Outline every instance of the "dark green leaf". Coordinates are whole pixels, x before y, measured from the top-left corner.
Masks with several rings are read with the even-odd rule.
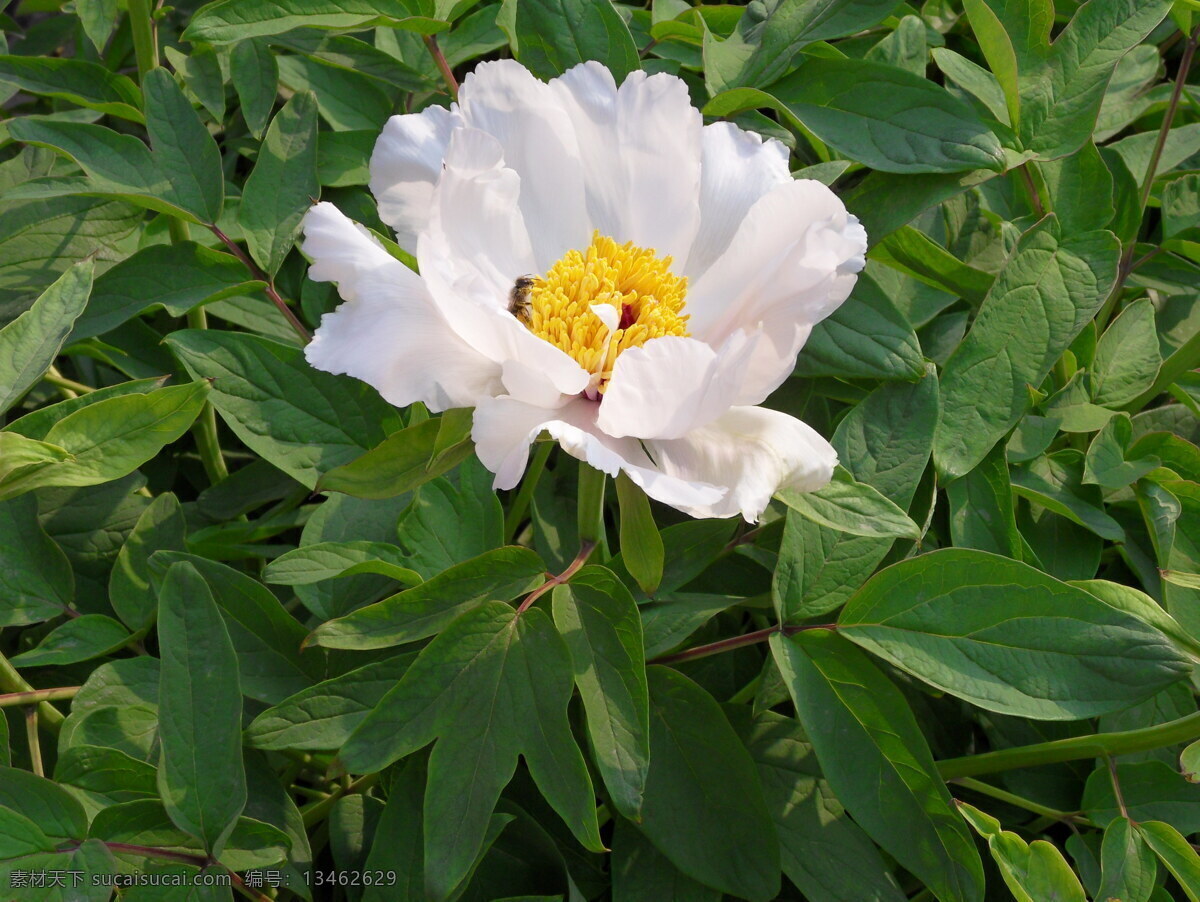
[[[535,587],[545,570],[542,560],[530,549],[509,546],[491,551],[441,572],[419,585],[319,626],[306,642],[332,648],[367,649],[389,647],[433,635],[461,614],[490,599],[507,600]]]
[[[169,492],[158,496],[142,514],[133,530],[121,548],[109,579],[109,596],[113,609],[126,625],[136,630],[151,624],[156,611],[157,596],[153,589],[149,561],[151,554],[161,550],[184,551],[186,529],[182,509],[176,496]]]
[[[770,639],[773,652],[830,787],[858,824],[903,866],[923,880],[939,899],[956,902],[980,902],[983,896],[983,874],[980,860],[933,762],[932,755],[902,694],[857,649],[827,630],[809,630],[787,638],[777,633]]]
[[[184,208],[195,215],[204,223],[214,223],[220,215],[224,197],[224,179],[222,174],[220,154],[215,142],[171,75],[164,68],[154,68],[142,78],[147,126],[155,164]]]
[[[1096,403],[1112,407],[1117,407],[1136,398],[1153,384],[1162,362],[1155,320],[1154,306],[1149,299],[1144,298],[1133,302],[1118,316],[1104,333],[1097,345],[1095,361],[1092,370],[1092,397]]]
[[[170,818],[177,826],[200,839],[206,852],[219,857],[245,805],[247,793],[240,738],[241,701],[237,657],[209,588],[193,567],[183,562],[171,565],[160,593],[158,632],[162,661],[159,701],[161,755],[158,774],[158,786]]]
[[[183,36],[185,40],[222,44],[259,36],[280,34],[299,27],[346,29],[372,25],[390,25],[430,33],[441,30],[446,24],[433,19],[435,11],[433,0],[217,0],[201,8],[192,18]]]
[[[570,732],[565,712],[572,685],[569,650],[544,613],[534,607],[519,615],[507,604],[490,601],[463,615],[428,644],[401,680],[347,740],[339,759],[354,772],[375,771],[437,739],[430,759],[425,801],[424,862],[427,892],[443,897],[466,875],[483,843],[495,802],[515,771],[517,755],[522,754],[543,794],[583,844],[596,852],[602,848],[595,816],[594,796],[583,758]]]
[[[11,663],[17,667],[24,667],[71,664],[106,655],[121,648],[130,641],[130,634],[121,624],[109,617],[98,614],[84,614],[60,625],[50,632],[33,648],[11,658]]]
[[[644,592],[652,595],[662,580],[664,555],[662,539],[655,524],[647,496],[622,472],[616,479],[617,494],[620,507],[620,545],[625,566]]]
[[[1027,565],[987,553],[963,549],[943,549],[898,563],[874,576],[847,605],[839,619],[839,633],[923,680],[990,710],[1043,719],[1076,719],[1122,708],[1184,677],[1190,668],[1185,660],[1157,630]]]
[[[1103,879],[1096,898],[1106,900],[1110,898],[1118,899],[1122,902],[1148,902],[1154,887],[1157,868],[1154,853],[1145,843],[1137,828],[1128,818],[1118,817],[1111,821],[1105,831],[1101,852],[1101,862],[1103,869]]]
[[[803,516],[821,525],[855,535],[879,537],[904,537],[916,539],[920,536],[920,530],[901,509],[870,485],[856,481],[843,467],[838,467],[830,484],[816,491],[808,493],[785,489],[778,493],[779,499]]]
[[[105,113],[140,123],[144,121],[141,111],[141,97],[137,87],[129,78],[112,72],[100,65],[82,60],[65,58],[0,55],[0,82],[10,83],[25,92],[57,98]]]
[[[300,93],[293,96],[273,119],[261,146],[255,167],[246,180],[239,212],[239,222],[252,257],[269,276],[274,276],[291,248],[299,231],[303,215],[317,199],[320,192],[317,176],[317,111],[315,97],[309,93]]]
[[[62,614],[74,598],[74,579],[70,565],[64,553],[37,522],[38,506],[32,495],[0,502],[0,626],[16,626],[40,622]]]
[[[266,127],[278,90],[278,69],[274,55],[265,42],[252,39],[237,41],[230,54],[230,70],[231,78],[239,99],[242,115],[255,138],[261,138]]]
[[[514,57],[543,80],[561,74],[576,64],[589,60],[600,60],[611,72],[619,85],[630,72],[640,68],[637,48],[623,19],[609,0],[504,0],[496,22],[508,37]]]
[[[584,707],[595,760],[617,810],[630,819],[639,820],[650,755],[648,691],[645,672],[641,617],[630,593],[611,571],[598,567],[585,567],[566,585],[556,587],[553,593],[554,620],[569,648]]]
[[[411,490],[448,471],[467,457],[473,450],[469,441],[463,441],[439,455],[435,455],[441,425],[439,420],[431,419],[394,432],[367,453],[329,471],[320,479],[319,488],[324,491],[342,492],[362,498],[381,499],[395,496]]]

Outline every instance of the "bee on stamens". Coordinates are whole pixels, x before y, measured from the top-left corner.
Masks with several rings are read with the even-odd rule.
[[[507,310],[511,314],[524,325],[529,326],[532,309],[532,303],[529,297],[531,291],[537,281],[535,277],[530,275],[524,275],[517,278],[509,292]]]

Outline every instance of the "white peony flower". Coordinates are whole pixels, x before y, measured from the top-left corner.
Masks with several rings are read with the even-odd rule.
[[[809,426],[789,415],[757,406],[787,378],[811,329],[846,299],[864,263],[866,233],[831,190],[816,181],[791,179],[785,146],[721,121],[705,127],[681,78],[633,72],[619,88],[603,65],[587,62],[544,84],[515,61],[484,62],[464,82],[456,105],[390,118],[376,145],[369,168],[380,215],[419,263],[420,276],[395,259],[371,235],[328,203],[317,204],[305,217],[303,250],[312,260],[311,279],[336,282],[345,303],[324,318],[305,354],[313,367],[364,379],[396,406],[422,401],[431,409],[475,407],[472,434],[480,460],[495,473],[495,488],[511,489],[524,472],[531,442],[545,430],[570,454],[613,476],[621,469],[651,497],[696,517],[742,516],[754,523],[778,488],[813,490],[828,482],[837,461],[833,448]]]

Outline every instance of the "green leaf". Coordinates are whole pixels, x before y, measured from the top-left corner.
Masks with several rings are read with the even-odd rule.
[[[169,46],[164,52],[172,69],[178,73],[187,89],[212,117],[215,122],[222,123],[225,118],[225,88],[221,65],[216,52],[210,47],[201,47],[193,48],[190,54],[185,54]]]
[[[246,741],[252,746],[264,749],[327,750],[338,749],[408,669],[415,657],[414,652],[396,656],[358,668],[336,678],[319,683],[290,696],[257,716],[245,732]]]
[[[532,550],[509,546],[490,551],[435,575],[425,582],[383,600],[322,624],[306,639],[308,643],[333,648],[363,649],[384,648],[424,638],[436,633],[460,615],[489,599],[508,600],[535,587],[546,570],[544,564]]]
[[[1011,125],[1011,113],[1007,107],[1005,93],[997,78],[993,73],[955,52],[944,47],[935,47],[930,52],[935,63],[949,80],[981,102],[998,121],[1005,125]]]
[[[493,475],[471,455],[456,469],[457,486],[447,478],[439,477],[419,487],[411,504],[401,518],[396,537],[408,560],[407,565],[426,577],[432,577],[445,570],[504,544],[503,511],[492,487]]]
[[[1106,900],[1110,898],[1128,902],[1147,902],[1154,888],[1157,868],[1154,853],[1144,842],[1138,828],[1128,818],[1119,817],[1111,821],[1105,830],[1101,850],[1101,862],[1103,870],[1103,879],[1096,898]]]
[[[112,72],[98,64],[82,60],[40,56],[0,55],[0,82],[6,82],[26,92],[64,100],[78,105],[139,123],[145,122],[141,112],[141,95],[136,85],[128,77]]]
[[[879,171],[902,173],[952,173],[983,168],[999,171],[1005,166],[1000,143],[974,111],[937,84],[897,67],[861,60],[811,57],[797,71],[770,87],[769,95],[759,93],[757,97],[738,93],[742,88],[716,97],[703,111],[714,116],[745,105],[770,105],[800,121],[809,131],[847,157]]]
[[[838,621],[840,634],[921,679],[988,710],[1041,719],[1078,719],[1125,707],[1186,676],[1190,665],[1157,630],[1023,563],[968,549],[943,549],[898,563],[877,574],[850,600]]]
[[[222,174],[220,153],[215,142],[171,75],[164,68],[154,68],[143,77],[147,126],[156,166],[169,183],[182,206],[205,223],[215,223],[221,212],[224,196],[224,179]]]
[[[382,499],[408,492],[448,471],[461,462],[471,453],[472,444],[466,439],[437,455],[441,423],[440,419],[429,419],[393,433],[366,453],[325,473],[317,484],[320,491],[341,492],[361,498]]]
[[[925,372],[925,365],[917,338],[910,324],[869,276],[860,275],[852,296],[813,329],[798,358],[795,374],[802,376],[831,376],[839,378],[866,378],[916,380]]]
[[[1104,333],[1097,345],[1095,361],[1092,368],[1092,398],[1096,403],[1111,407],[1118,407],[1136,398],[1153,385],[1162,362],[1153,304],[1147,297],[1135,301],[1125,308]]]
[[[73,664],[105,655],[121,648],[129,642],[130,634],[121,624],[109,617],[98,614],[84,614],[60,625],[50,632],[33,648],[11,658],[11,663],[17,667],[24,667]]]
[[[657,850],[641,832],[628,821],[618,816],[614,821],[611,861],[613,895],[625,902],[659,902],[666,899],[685,899],[689,902],[721,902],[725,895],[720,891],[697,882],[682,872]]]
[[[353,459],[383,439],[386,425],[395,421],[395,409],[382,400],[374,389],[347,377],[325,373],[308,366],[301,349],[245,334],[195,330],[172,333],[166,340],[194,378],[214,380],[210,401],[236,434],[246,445],[309,488],[313,488],[321,474]]]
[[[610,0],[503,0],[497,23],[507,36],[515,58],[540,78],[548,79],[561,74],[576,64],[590,60],[599,60],[610,70],[619,85],[630,72],[640,69],[638,50],[625,22]]]
[[[1119,523],[1103,511],[1099,490],[1082,485],[1085,457],[1073,448],[1037,458],[1028,465],[1013,468],[1010,474],[1014,492],[1086,528],[1101,537],[1114,541],[1123,541],[1126,535]]]
[[[88,260],[70,268],[42,293],[29,309],[22,313],[0,330],[0,414],[9,409],[39,380],[53,362],[70,332],[72,325],[87,303],[92,286],[93,264]]]
[[[1026,148],[1036,152],[1044,159],[1052,159],[1072,153],[1091,137],[1109,80],[1120,58],[1138,44],[1163,20],[1171,6],[1171,0],[1096,0],[1081,6],[1052,44],[1047,46],[1048,31],[1027,45],[1032,56],[1039,57],[1037,66],[1021,59],[1021,87],[1022,101],[1020,135]]]
[[[399,27],[426,33],[433,33],[446,27],[445,23],[434,20],[434,3],[429,0],[216,0],[197,11],[190,21],[182,36],[185,41],[204,41],[215,44],[229,43],[255,37],[279,34],[301,27],[347,29],[378,25]]]
[[[420,574],[405,566],[408,556],[397,546],[379,542],[357,541],[353,542],[321,542],[303,546],[277,557],[264,570],[263,577],[266,582],[284,585],[305,585],[328,579],[368,573],[378,574],[411,585],[423,582]]]
[[[994,75],[1002,91],[1008,114],[1008,124],[1015,128],[1020,120],[1020,101],[1018,67],[1016,50],[1003,24],[985,0],[964,0],[964,10],[990,70]]]
[[[60,547],[48,536],[38,521],[38,505],[32,495],[0,502],[0,626],[19,626],[43,621],[62,614],[72,603],[75,585],[70,563]]]
[[[58,843],[68,840],[82,840],[88,833],[88,819],[84,809],[71,793],[49,780],[24,770],[8,767],[0,767],[0,810],[8,809],[29,819],[48,837]]]
[[[0,432],[0,495],[4,494],[4,489],[7,484],[32,474],[52,464],[72,459],[70,453],[61,447],[36,440],[15,432]]]
[[[882,21],[895,6],[888,0],[868,0],[862,3],[851,0],[772,0],[766,3],[747,5],[732,34],[722,41],[705,29],[703,58],[706,84],[711,95],[740,86],[756,87],[769,85],[786,73],[801,50],[809,44],[856,33]]]
[[[269,276],[274,276],[291,248],[299,231],[303,216],[316,200],[320,192],[317,176],[317,110],[315,97],[307,92],[294,95],[272,120],[260,149],[254,169],[246,179],[238,216],[251,256]]]
[[[1050,843],[1040,839],[1028,844],[1014,832],[1003,831],[998,820],[963,802],[958,802],[958,807],[965,820],[984,838],[1007,886],[1018,902],[1040,902],[1051,899],[1063,902],[1086,902],[1087,898],[1082,886],[1060,851]]]
[[[1130,448],[1132,433],[1132,422],[1127,414],[1119,414],[1110,419],[1089,445],[1085,460],[1082,482],[1112,489],[1118,489],[1133,483],[1160,465],[1160,461],[1153,457],[1130,460]]]
[[[871,252],[871,258],[904,272],[933,287],[964,298],[974,304],[980,303],[994,283],[995,277],[963,263],[953,254],[916,229],[907,226],[892,233],[875,245]]]
[[[575,677],[585,709],[594,758],[617,811],[635,821],[640,819],[650,755],[649,707],[641,617],[630,593],[611,571],[591,565],[576,573],[569,584],[556,587],[553,593],[553,618],[571,653]]]
[[[1025,234],[994,284],[967,335],[946,364],[942,378],[944,412],[933,453],[939,470],[948,480],[966,474],[982,460],[993,445],[1019,421],[1029,406],[1029,386],[1039,386],[1053,365],[1103,303],[1115,279],[1119,249],[1113,236],[1106,232],[1094,232],[1059,241],[1054,217],[1049,217]],[[1022,341],[1013,341],[1013,335],[1025,336]]]
[[[998,444],[971,472],[949,484],[946,489],[950,508],[950,527],[953,544],[957,547],[978,549],[1019,560],[1022,556],[1021,538],[1016,526],[1013,495],[1004,447]]]
[[[664,553],[662,539],[655,524],[647,495],[622,473],[615,479],[620,510],[620,544],[623,560],[628,571],[645,593],[652,595],[662,580]]]
[[[1176,828],[1167,823],[1156,821],[1138,823],[1136,829],[1143,839],[1177,880],[1191,902],[1200,902],[1200,856],[1192,846]]]
[[[237,41],[230,54],[230,76],[239,99],[242,116],[255,139],[261,139],[267,124],[278,90],[278,68],[274,56],[266,42],[251,39]]]
[[[1200,739],[1189,744],[1180,755],[1180,769],[1184,777],[1190,782],[1195,783],[1200,782]]]
[[[167,492],[159,496],[143,511],[134,528],[121,548],[109,578],[109,599],[115,613],[132,629],[138,630],[152,623],[157,607],[157,595],[152,586],[150,556],[160,550],[184,551],[186,528],[182,507],[173,493]]]
[[[246,803],[247,793],[240,738],[241,702],[236,654],[207,584],[191,565],[183,562],[171,565],[159,596],[158,631],[162,662],[159,699],[159,737],[161,752],[158,773],[158,788],[172,823],[201,840],[206,852],[219,857]]]
[[[73,342],[107,332],[125,322],[142,311],[160,306],[173,316],[182,316],[200,304],[253,292],[263,284],[250,280],[245,266],[232,255],[215,251],[190,242],[147,247],[120,262],[97,278],[86,308],[70,333]]]
[[[833,479],[828,485],[814,492],[802,492],[786,489],[780,491],[777,497],[791,508],[812,521],[835,530],[862,536],[920,538],[920,529],[901,509],[870,485],[856,481],[845,468],[839,466],[835,471]]]
[[[102,53],[119,15],[118,0],[76,0],[75,7],[85,33],[92,42],[98,52]]]
[[[21,814],[6,808],[0,808],[0,859],[9,859],[18,858],[42,852],[53,852],[57,847],[33,821]]]
[[[71,458],[13,481],[5,491],[14,494],[43,486],[86,486],[109,482],[132,472],[186,432],[199,414],[208,393],[208,383],[194,382],[146,393],[116,396],[82,407],[55,423],[46,434],[46,441],[67,451]]]
[[[221,613],[239,663],[239,685],[245,696],[270,704],[277,703],[289,695],[307,687],[324,675],[323,663],[312,655],[302,655],[301,648],[306,632],[304,627],[285,610],[279,600],[260,582],[224,564],[195,555],[161,550],[151,557],[151,569],[160,583],[163,571],[180,562],[189,563],[204,578]]]
[[[601,850],[592,788],[582,756],[570,732],[565,709],[573,691],[569,650],[544,613],[534,607],[519,615],[506,603],[488,602],[461,616],[424,648],[412,666],[345,743],[339,759],[350,771],[373,772],[437,739],[431,754],[424,806],[424,861],[427,892],[442,899],[467,873],[481,847],[496,800],[515,771],[517,755],[523,755],[537,785],[580,842],[593,851]]]
[[[103,807],[124,802],[157,797],[156,772],[154,766],[113,749],[94,746],[75,745],[62,751],[55,765],[54,778],[56,782],[84,791],[85,797]]]
[[[1069,236],[1107,227],[1114,217],[1113,177],[1096,147],[1090,141],[1070,156],[1041,164],[1038,170],[1046,184],[1052,206],[1058,216],[1064,236]]]
[[[772,651],[830,787],[855,820],[882,848],[922,881],[943,902],[981,902],[983,895],[983,874],[980,859],[937,771],[928,747],[903,696],[859,650],[827,630],[808,630],[787,638],[778,632],[770,638]]]
[[[795,720],[765,711],[740,731],[756,764],[766,801],[780,838],[783,871],[808,898],[840,902],[900,902],[905,898],[877,848],[849,817],[823,777],[811,744]]]
[[[647,670],[650,693],[650,764],[639,828],[669,860],[687,876],[728,893],[751,900],[773,899],[779,890],[779,854],[774,829],[752,759],[712,697],[689,679],[665,667],[652,667]]]

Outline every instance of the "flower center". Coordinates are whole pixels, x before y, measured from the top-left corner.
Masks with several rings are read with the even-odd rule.
[[[570,250],[541,277],[518,281],[514,289],[514,313],[533,333],[563,350],[592,375],[588,396],[604,392],[617,357],[628,348],[641,346],[652,339],[670,335],[687,336],[687,315],[682,313],[687,280],[670,272],[671,257],[659,257],[654,250],[635,246],[632,242],[619,246],[612,238],[595,233],[586,251]],[[523,289],[528,293],[518,297]]]

